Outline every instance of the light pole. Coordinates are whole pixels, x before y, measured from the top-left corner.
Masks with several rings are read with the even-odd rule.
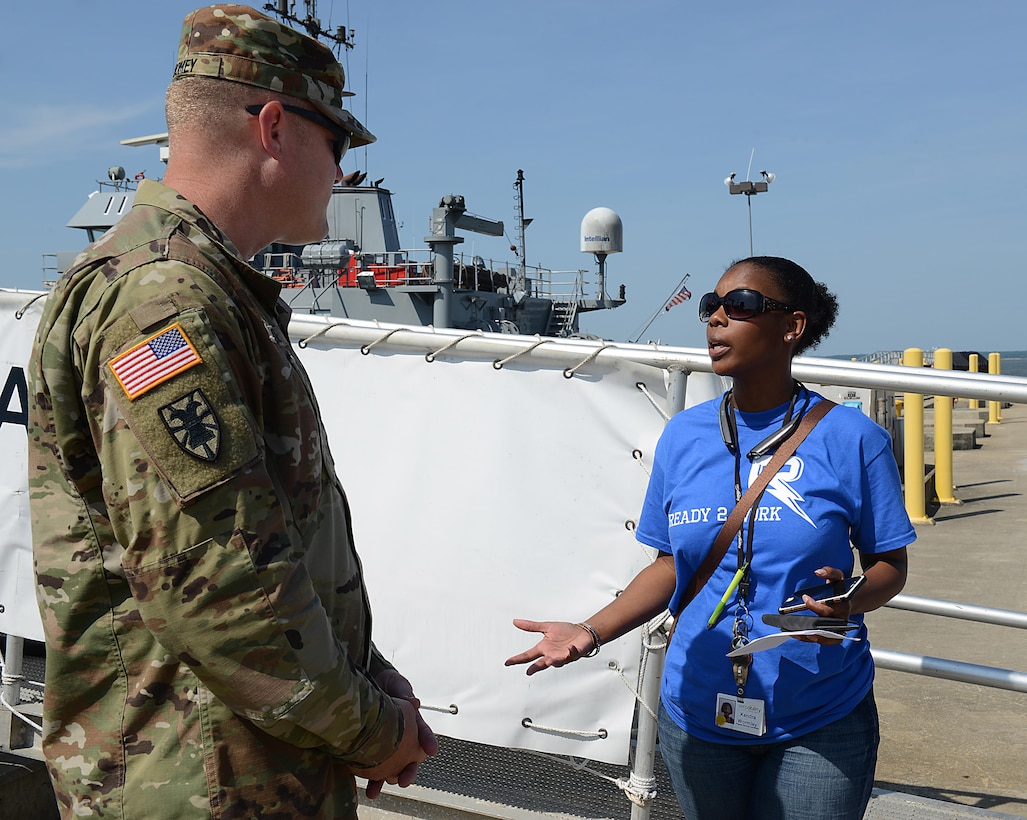
[[[767,191],[769,185],[777,176],[764,170],[759,172],[763,177],[763,181],[754,182],[750,181],[735,182],[735,172],[723,181],[728,188],[730,194],[745,194],[747,198],[750,246],[750,256],[753,255],[752,221],[751,214],[751,198],[756,194]]]

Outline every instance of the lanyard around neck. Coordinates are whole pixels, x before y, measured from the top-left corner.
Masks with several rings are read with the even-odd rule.
[[[747,459],[752,462],[778,447],[793,434],[798,427],[810,403],[810,392],[799,382],[795,380],[792,396],[780,428],[760,442],[747,453]],[[736,505],[742,497],[741,474],[741,453],[738,438],[732,391],[727,391],[722,401],[720,411],[721,429],[725,444],[734,457],[734,491]],[[752,566],[754,527],[762,492],[752,505],[748,518],[748,527],[740,527],[737,534],[737,565],[739,570]],[[748,596],[748,571],[739,587],[744,600]],[[795,414],[795,408],[800,392],[806,396],[799,412]]]

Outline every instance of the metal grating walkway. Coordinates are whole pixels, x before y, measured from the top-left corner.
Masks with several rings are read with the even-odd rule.
[[[523,820],[544,816],[548,818],[587,818],[591,820],[628,820],[632,805],[615,784],[551,756],[476,744],[440,736],[440,754],[423,764],[416,785],[405,790],[387,786],[381,799],[361,804],[361,820],[388,820],[395,817],[414,817],[432,820],[467,820],[476,816]],[[1023,820],[1017,816],[880,789],[874,791],[865,820],[968,820],[979,817],[994,820]],[[652,806],[650,820],[680,820],[681,815],[661,759],[657,756],[657,797]],[[614,778],[627,778],[626,769],[592,761],[579,761],[592,770]]]

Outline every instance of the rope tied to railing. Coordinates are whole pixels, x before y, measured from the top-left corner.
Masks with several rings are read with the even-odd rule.
[[[42,298],[45,298],[48,294],[48,292],[43,292],[35,296],[26,303],[14,313],[16,320],[21,320],[30,306],[35,302]]]
[[[642,695],[628,679],[624,674],[622,669],[617,661],[612,660],[608,662],[608,668],[616,672],[625,686],[634,696],[638,704],[649,713],[653,720],[657,720],[657,716],[655,712],[644,700]],[[648,652],[648,648],[644,655],[640,668],[640,679],[644,670]]]
[[[613,785],[622,790],[630,801],[638,805],[643,806],[656,797],[656,783],[655,778],[641,778],[632,773],[628,779],[609,776],[588,766],[584,760],[578,760],[572,757],[560,756],[533,750],[525,749],[524,752],[568,767],[576,771],[590,774]]]
[[[595,359],[604,350],[615,347],[615,345],[604,343],[575,366],[564,369],[563,373],[564,377],[568,379],[572,378],[578,370]]]
[[[309,342],[325,334],[335,327],[344,326],[345,323],[337,322],[325,326],[325,327],[312,335],[302,339],[297,342],[297,346],[301,349],[304,349],[308,346]]]
[[[531,352],[541,345],[546,343],[550,340],[542,339],[539,334],[533,335],[537,341],[521,350],[506,358],[493,361],[493,369],[500,370],[506,364],[521,356],[525,355]]]
[[[0,681],[5,686],[28,682],[36,686],[42,687],[44,684],[29,681],[22,675],[7,672],[4,656],[0,652]],[[0,690],[0,706],[2,706],[31,727],[37,733],[42,734],[43,731],[42,726],[36,723],[24,714],[14,705],[10,704],[2,690]]]
[[[626,797],[633,803],[642,807],[646,806],[657,797],[657,782],[655,777],[642,778],[632,771],[628,779],[620,778],[615,780],[616,785],[624,792]]]
[[[636,388],[645,395],[652,405],[662,417],[666,423],[671,418],[666,412],[658,401],[653,396],[644,382],[636,382]]]
[[[646,474],[646,475],[651,477],[651,472],[644,460],[644,454],[640,449],[636,448],[632,450],[632,457],[638,465]]]
[[[361,346],[360,351],[362,355],[368,355],[373,347],[386,341],[394,334],[403,328],[394,328],[388,331],[380,337],[368,344]]]
[[[479,329],[472,333],[466,334],[458,338],[453,340],[442,347],[425,355],[425,360],[429,363],[433,363],[438,355],[454,347],[467,339],[477,336],[484,336],[483,330]]]

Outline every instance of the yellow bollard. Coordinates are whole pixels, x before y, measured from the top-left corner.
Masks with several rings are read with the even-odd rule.
[[[935,481],[936,494],[939,502],[951,504],[958,503],[953,493],[954,488],[952,468],[953,462],[953,398],[935,395],[934,400],[934,435]],[[952,371],[952,350],[945,348],[937,348],[934,354],[934,369]]]
[[[989,423],[997,424],[1001,422],[1000,401],[988,401],[989,413]],[[997,375],[1000,374],[1000,353],[990,353],[988,357],[989,365],[989,374]]]
[[[975,352],[968,355],[968,371],[972,373],[979,373],[979,356]],[[970,409],[979,409],[979,399],[970,399],[968,405]]]
[[[925,485],[924,436],[924,395],[906,392],[903,401],[905,506],[907,514],[913,523],[934,523],[926,514]],[[903,365],[911,367],[923,367],[923,351],[918,348],[907,348],[903,355]]]

